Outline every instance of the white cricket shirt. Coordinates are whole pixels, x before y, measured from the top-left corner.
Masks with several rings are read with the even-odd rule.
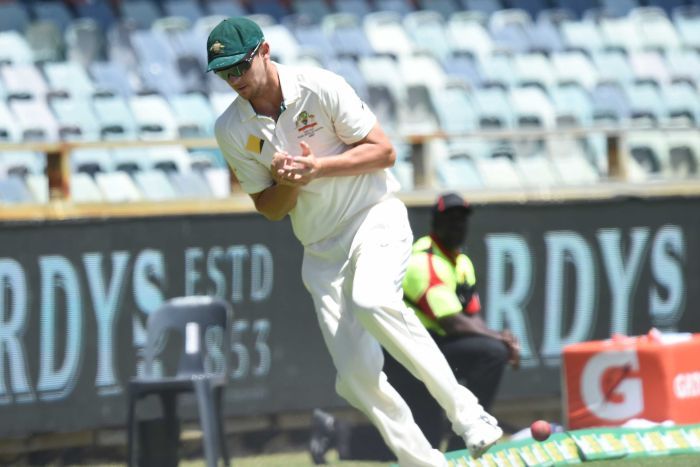
[[[270,117],[257,115],[249,102],[237,97],[216,121],[215,136],[224,156],[236,175],[244,191],[250,194],[260,192],[274,184],[270,169],[273,156],[276,151],[285,151],[292,155],[301,155],[300,141],[306,141],[316,157],[340,154],[367,135],[376,122],[376,117],[343,78],[329,71],[312,67],[292,67],[275,63],[280,80],[285,108],[276,122]],[[289,213],[295,235],[304,246],[327,238],[339,232],[353,216],[388,197],[399,189],[399,183],[387,168],[363,175],[319,178],[300,188],[296,206]]]

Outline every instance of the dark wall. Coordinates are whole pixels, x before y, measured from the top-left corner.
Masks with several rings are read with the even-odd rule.
[[[5,422],[0,427],[0,436],[122,425],[125,411],[124,386],[138,370],[146,316],[166,298],[188,294],[211,294],[227,298],[234,306],[231,384],[226,397],[228,414],[266,414],[344,404],[334,393],[334,372],[320,336],[310,300],[302,286],[299,272],[302,253],[287,221],[272,224],[256,214],[97,220],[82,221],[3,223],[0,233],[0,415]],[[508,373],[500,395],[505,398],[559,394],[559,352],[567,343],[608,337],[613,332],[640,334],[654,326],[667,330],[700,331],[700,215],[700,199],[666,199],[650,200],[627,199],[599,202],[476,206],[467,247],[478,271],[478,285],[488,321],[494,327],[509,326],[523,342],[524,368]],[[416,238],[428,231],[429,208],[410,209]]]

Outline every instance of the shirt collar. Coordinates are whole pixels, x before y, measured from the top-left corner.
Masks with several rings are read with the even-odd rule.
[[[300,97],[300,88],[298,80],[295,73],[287,66],[272,62],[276,67],[282,91],[283,101],[281,107],[284,109]],[[241,122],[255,118],[256,113],[249,101],[236,97],[237,103],[240,112]]]

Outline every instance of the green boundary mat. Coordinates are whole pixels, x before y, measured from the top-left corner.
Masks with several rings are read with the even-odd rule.
[[[479,459],[472,459],[467,450],[452,451],[445,454],[449,467],[555,467],[579,464],[589,461],[611,459],[700,453],[700,424],[680,425],[670,427],[656,426],[642,429],[622,428],[596,428],[555,433],[542,443],[531,439],[500,443],[495,446]]]

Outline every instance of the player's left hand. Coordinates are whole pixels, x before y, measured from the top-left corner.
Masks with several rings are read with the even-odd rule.
[[[301,151],[301,155],[293,157],[293,167],[289,170],[289,174],[288,178],[296,185],[306,185],[317,177],[319,172],[319,164],[318,160],[311,150],[311,149],[307,142],[303,141],[300,143]]]

